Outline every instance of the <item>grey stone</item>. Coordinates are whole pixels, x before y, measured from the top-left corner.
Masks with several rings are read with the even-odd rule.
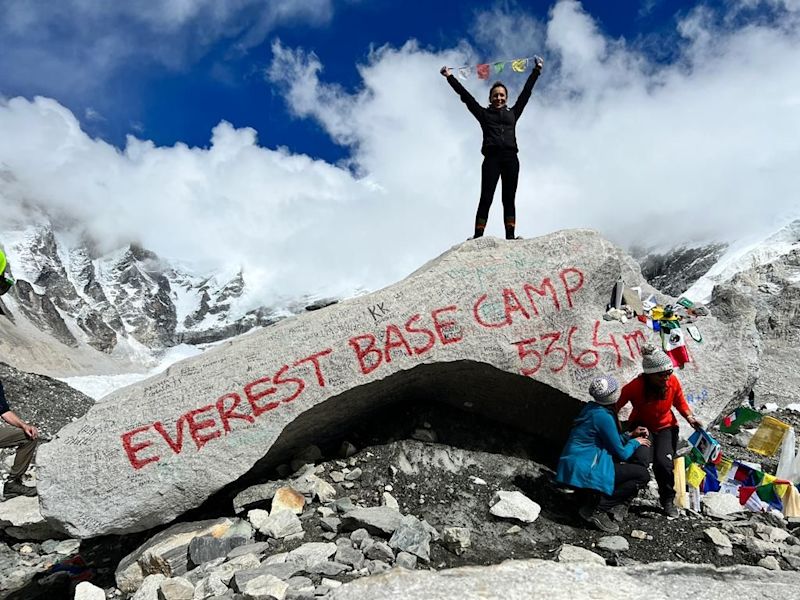
[[[341,546],[337,550],[334,558],[335,562],[350,565],[355,569],[359,569],[363,566],[365,558],[362,552],[354,548],[349,548]]]
[[[241,546],[247,543],[248,539],[240,537],[218,538],[208,535],[194,538],[190,541],[188,549],[191,563],[195,565],[200,565],[214,559],[227,556],[234,548]]]
[[[234,497],[233,504],[235,512],[238,514],[249,508],[261,505],[266,505],[274,496],[277,490],[285,484],[285,481],[278,480],[249,487],[239,493]]]
[[[369,560],[365,563],[369,574],[372,575],[383,573],[387,571],[391,570],[391,566],[385,562],[378,560]]]
[[[217,575],[212,573],[199,581],[195,587],[195,592],[194,599],[197,600],[220,596],[225,594],[229,591],[227,584]]]
[[[352,501],[349,497],[344,497],[331,502],[330,505],[337,513],[346,513],[356,508]]]
[[[10,537],[22,540],[44,540],[64,537],[62,533],[56,530],[43,516],[40,511],[39,500],[35,497],[20,496],[0,502],[0,528]]]
[[[241,570],[234,573],[231,582],[231,587],[241,592],[244,585],[252,579],[264,575],[269,575],[285,581],[297,574],[304,571],[304,566],[293,563],[288,562],[268,565],[262,565],[256,569],[248,570]]]
[[[228,585],[236,572],[246,570],[257,570],[262,564],[257,555],[251,553],[232,558],[221,564],[206,568],[204,571],[208,574],[213,574],[218,577],[221,581]],[[194,571],[186,575],[191,581],[195,581],[195,577],[189,577]],[[214,563],[206,563],[210,565]]]
[[[254,543],[246,544],[234,548],[227,554],[227,558],[230,559],[249,554],[254,554],[259,555],[265,553],[269,548],[269,542],[256,542]]]
[[[737,497],[730,494],[718,492],[710,492],[702,496],[702,504],[705,511],[712,515],[728,515],[743,511],[743,509]]]
[[[390,562],[394,560],[394,553],[391,547],[385,542],[381,541],[377,541],[372,544],[366,549],[364,551],[365,556],[369,559]]]
[[[324,517],[320,519],[320,525],[323,530],[333,532],[338,532],[341,525],[341,520],[336,517]]]
[[[387,491],[382,492],[382,505],[394,510],[399,510],[399,504],[395,497]]]
[[[116,391],[92,406],[84,416],[60,430],[53,441],[42,445],[37,458],[42,516],[77,539],[141,531],[172,521],[249,472],[280,441],[280,449],[299,446],[325,432],[334,418],[355,420],[360,416],[346,411],[368,411],[371,404],[346,401],[370,387],[379,394],[424,364],[427,370],[415,384],[422,387],[449,372],[455,386],[442,400],[474,402],[474,412],[488,418],[518,409],[517,379],[524,371],[541,392],[526,399],[525,413],[537,415],[522,425],[532,434],[557,438],[575,407],[564,398],[586,401],[585,365],[620,364],[614,374],[624,382],[640,373],[640,343],[657,336],[635,321],[623,330],[618,322],[601,321],[595,334],[598,308],[606,305],[610,288],[621,275],[629,286],[641,286],[645,296],[655,292],[644,280],[636,261],[595,232],[570,230],[512,243],[487,237],[459,244],[392,286],[243,335],[171,366],[164,372]],[[757,378],[759,344],[752,314],[730,313],[723,322],[714,315],[703,317],[703,336],[708,340],[725,340],[725,345],[687,341],[694,367],[680,372],[684,390],[706,390],[692,406],[700,419],[713,418]],[[382,351],[390,325],[399,330],[414,315],[420,315],[415,326],[432,334],[433,344],[421,354],[395,347],[389,361]],[[544,357],[539,331],[572,331],[572,350],[563,369],[554,370],[553,356]],[[390,298],[393,309],[373,332],[376,352],[362,353],[347,341],[367,331],[363,315]],[[477,382],[490,378],[494,388],[491,401],[475,392]],[[308,412],[317,410],[322,416],[307,427],[295,427]],[[521,336],[539,340],[518,347]],[[616,342],[592,346],[593,338]],[[457,365],[471,365],[471,369],[458,372]],[[302,389],[291,380],[303,380]],[[334,405],[345,402],[341,412]]]
[[[126,593],[131,593],[138,589],[146,575],[157,573],[170,577],[184,575],[188,569],[188,544],[196,537],[211,534],[221,537],[239,520],[225,518],[205,521],[178,523],[152,537],[120,561],[115,574],[117,588]]]
[[[345,440],[340,447],[339,456],[346,458],[353,456],[357,452],[357,448],[351,443]]]
[[[348,472],[345,476],[345,480],[350,481],[355,481],[359,479],[362,475],[362,469],[356,468]]]
[[[770,554],[776,554],[779,552],[779,548],[776,544],[755,538],[756,537],[747,537],[745,541],[745,546],[749,552],[756,555],[763,556]]]
[[[711,527],[704,530],[705,535],[718,547],[732,547],[732,543],[730,539],[725,534],[715,527]]]
[[[378,535],[387,536],[393,534],[400,524],[403,517],[399,511],[391,509],[382,505],[382,507],[356,508],[345,513],[342,517],[342,525],[341,529],[345,531],[363,528],[373,535]]]
[[[350,565],[334,561],[322,561],[306,566],[306,572],[316,574],[331,576],[336,576],[344,572],[352,570],[352,566]]]
[[[180,577],[164,579],[160,584],[159,593],[159,600],[193,600],[195,588],[191,582],[184,578]]]
[[[430,559],[430,545],[431,535],[429,529],[420,521],[412,515],[407,515],[402,518],[401,523],[395,531],[389,541],[389,545],[396,550],[412,553],[427,563]]]
[[[443,541],[446,546],[456,552],[459,553],[471,546],[471,533],[469,529],[464,527],[445,527],[443,531]]]
[[[296,534],[303,533],[303,528],[299,517],[290,511],[281,511],[265,520],[262,525],[258,527],[260,532],[271,537],[279,539],[288,537]]]
[[[89,582],[79,582],[75,589],[74,600],[106,600],[105,591]]]
[[[767,600],[784,600],[794,595],[800,582],[800,574],[788,571],[768,571],[759,567],[743,566],[716,568],[709,565],[698,565],[679,562],[665,562],[619,567],[610,567],[586,562],[574,563],[533,560],[518,561],[510,560],[497,565],[451,569],[444,571],[395,569],[380,576],[357,579],[331,592],[331,600],[505,600],[511,598],[546,598],[550,600],[572,600],[583,598],[640,599],[645,588],[647,597],[680,600],[693,597],[708,600],[729,600],[741,597],[748,590],[757,590],[758,597]]]
[[[144,578],[142,584],[130,600],[158,600],[158,593],[161,583],[167,578],[161,574],[151,574]]]
[[[516,519],[525,523],[530,523],[535,521],[540,514],[541,508],[537,503],[531,500],[519,491],[501,491],[495,493],[490,504],[490,513],[498,517]]]
[[[758,561],[758,566],[765,568],[770,570],[777,571],[781,570],[780,564],[776,557],[772,556],[767,556]]]
[[[266,574],[262,574],[247,581],[238,589],[247,600],[266,600],[273,598],[276,600],[284,600],[289,586],[286,582],[272,575]]]
[[[562,563],[592,563],[605,566],[606,562],[603,557],[589,550],[577,546],[564,544],[560,549],[558,555],[558,561]]]
[[[327,559],[335,554],[337,550],[336,544],[328,542],[311,542],[302,545],[289,553],[286,560],[298,563],[304,567],[309,564],[313,564]]]
[[[370,539],[370,535],[368,531],[363,528],[352,531],[349,537],[354,546],[359,546],[364,540]]]
[[[314,586],[313,582],[310,578],[303,576],[296,576],[289,578],[286,582],[290,589],[302,591],[310,591],[313,595]]]
[[[625,552],[629,550],[629,543],[625,537],[614,535],[616,536],[604,536],[597,540],[597,547],[613,552]]]
[[[70,555],[74,553],[79,549],[80,545],[80,540],[65,540],[58,543],[54,549],[55,553],[63,555]]]
[[[394,560],[394,564],[399,567],[412,571],[417,568],[417,557],[412,554],[408,552],[398,552]]]

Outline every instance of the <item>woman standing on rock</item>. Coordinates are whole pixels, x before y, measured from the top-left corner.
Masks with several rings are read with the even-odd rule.
[[[669,356],[660,349],[651,344],[646,344],[642,350],[643,358],[642,363],[643,373],[623,387],[620,397],[616,404],[617,411],[630,402],[633,408],[627,422],[627,428],[633,431],[634,435],[649,435],[652,442],[652,451],[648,457],[653,464],[653,469],[658,486],[661,504],[667,517],[674,518],[678,516],[678,510],[674,503],[676,493],[674,487],[673,461],[677,448],[679,430],[677,420],[672,410],[673,406],[695,429],[702,429],[702,424],[694,416],[685,399],[680,382],[673,374],[673,364]]]
[[[614,407],[620,395],[619,384],[614,377],[606,375],[592,380],[589,390],[594,402],[588,402],[577,418],[558,463],[556,481],[577,489],[584,500],[578,512],[582,518],[606,533],[615,533],[620,529],[608,514],[616,507],[623,505],[633,498],[649,479],[647,468],[641,464],[620,462],[630,459],[640,446],[651,446],[647,438],[632,438],[621,434]]]
[[[481,151],[484,156],[481,174],[481,194],[475,221],[474,238],[483,236],[498,180],[502,177],[502,198],[506,239],[515,239],[515,197],[519,174],[518,150],[515,132],[516,124],[530,98],[533,87],[543,68],[543,59],[535,56],[535,66],[527,80],[514,106],[510,108],[507,106],[508,92],[506,86],[500,81],[495,82],[489,90],[489,107],[482,107],[452,74],[451,68],[444,66],[440,71],[465,104],[470,112],[478,121],[482,129],[483,139]]]

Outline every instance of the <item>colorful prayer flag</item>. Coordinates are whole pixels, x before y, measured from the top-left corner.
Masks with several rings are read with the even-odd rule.
[[[490,70],[490,64],[479,64],[476,68],[478,78],[484,80],[489,78]]]
[[[512,61],[511,64],[512,70],[516,72],[523,72],[526,70],[528,59],[518,59]]]
[[[470,67],[466,66],[468,67],[462,67],[458,69],[458,77],[465,80],[468,79],[471,71]]]
[[[505,66],[505,62],[495,62],[493,65],[494,70],[495,74],[499,74],[503,71]]]
[[[705,477],[705,473],[701,467],[694,463],[691,463],[687,469],[686,478],[686,483],[690,486],[699,489],[701,486]]]

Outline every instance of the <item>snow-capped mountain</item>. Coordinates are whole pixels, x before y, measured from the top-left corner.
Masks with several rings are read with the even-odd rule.
[[[3,299],[0,309],[14,320],[24,320],[63,345],[75,349],[88,347],[94,351],[126,361],[146,365],[169,348],[182,344],[201,344],[213,342],[243,333],[255,327],[268,325],[289,314],[303,310],[305,304],[301,299],[285,307],[255,307],[246,297],[246,278],[243,272],[209,274],[192,272],[185,266],[173,264],[135,243],[100,255],[91,241],[55,231],[50,224],[36,224],[0,234],[0,239],[18,283]]]

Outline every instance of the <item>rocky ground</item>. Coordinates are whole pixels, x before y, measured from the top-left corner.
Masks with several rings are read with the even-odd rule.
[[[571,493],[554,485],[552,468],[560,450],[445,406],[401,406],[380,414],[326,447],[305,449],[291,465],[280,465],[270,476],[251,481],[252,486],[223,493],[177,526],[196,532],[194,546],[185,539],[165,550],[153,570],[173,576],[166,585],[161,575],[140,581],[121,568],[143,562],[140,544],[151,545],[154,532],[76,542],[5,540],[0,581],[8,598],[72,598],[75,586],[84,579],[103,589],[106,598],[158,598],[158,586],[180,586],[187,598],[243,598],[251,577],[268,574],[283,583],[267,580],[288,598],[329,597],[340,583],[382,572],[397,565],[434,571],[467,565],[492,565],[508,559],[534,558],[569,562],[582,549],[595,553],[589,559],[620,567],[668,560],[686,564],[753,565],[785,570],[800,568],[800,542],[792,533],[793,524],[769,514],[739,513],[723,517],[687,512],[673,521],[661,515],[652,489],[642,493],[614,537],[588,527],[577,517]],[[520,492],[542,508],[534,522],[492,515],[489,509],[498,491]],[[269,514],[278,489],[289,487],[299,491],[296,517],[278,524]],[[195,521],[214,518],[231,530],[216,541]],[[748,460],[747,451],[720,435],[727,455]],[[235,558],[220,564],[230,551]]]

